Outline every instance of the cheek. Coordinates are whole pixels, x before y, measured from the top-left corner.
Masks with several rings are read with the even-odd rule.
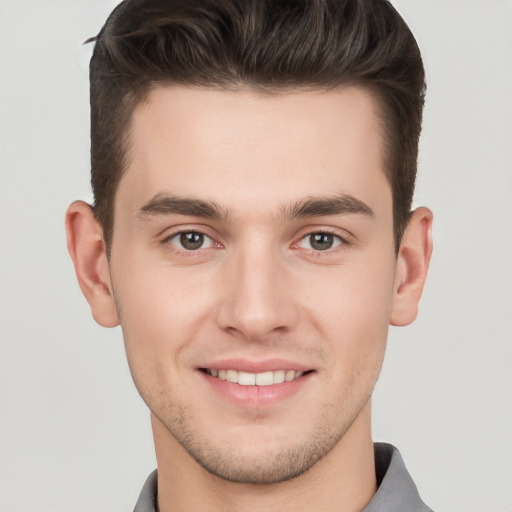
[[[328,343],[332,358],[333,371],[341,379],[354,381],[361,374],[368,375],[369,380],[376,379],[381,366],[385,348],[392,305],[392,294],[394,274],[393,260],[375,265],[369,265],[361,261],[333,272],[327,284],[310,299],[309,314],[317,329]]]
[[[168,337],[181,329],[189,326],[194,323],[194,317],[199,317],[207,298],[204,285],[206,281],[198,270],[192,274],[185,269],[173,268],[161,261],[152,261],[151,257],[145,258],[143,253],[121,263],[113,274],[113,283],[115,288],[118,307],[124,326],[133,332],[139,332],[145,335],[149,332],[153,333],[158,340],[163,336]]]
[[[139,393],[149,408],[154,411],[173,411],[176,406],[175,397],[190,395],[190,390],[182,389],[182,384],[185,367],[183,363],[183,356],[189,343],[196,336],[197,326],[202,321],[198,317],[198,297],[194,294],[183,294],[171,281],[167,281],[155,272],[153,276],[140,274],[119,284],[118,301],[121,312],[120,317],[127,359],[134,383]],[[172,396],[167,392],[173,390]]]
[[[311,281],[304,280],[302,286],[304,290],[309,289],[308,293],[304,292],[302,296],[307,297],[302,306],[312,314],[318,316],[319,327],[324,326],[331,330],[353,331],[353,336],[358,332],[364,333],[376,328],[380,331],[383,324],[387,328],[390,318],[393,294],[394,272],[394,258],[386,257],[376,261],[369,255],[365,259],[356,257],[347,264],[336,268],[326,268],[323,276],[316,276],[315,282],[322,284],[314,288],[310,286]]]
[[[152,377],[166,379],[172,367],[174,374],[181,355],[188,344],[197,337],[197,333],[204,325],[209,308],[208,295],[199,285],[198,279],[193,282],[180,277],[180,273],[161,266],[144,264],[127,260],[116,267],[116,272],[112,274],[113,284],[128,360],[135,380]]]

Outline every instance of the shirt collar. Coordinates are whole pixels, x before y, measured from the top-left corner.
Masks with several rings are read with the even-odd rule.
[[[143,487],[137,502],[134,509],[134,512],[157,512],[157,470],[154,470],[149,476],[146,481]]]
[[[399,452],[394,446],[384,443],[374,443],[375,462],[378,490],[371,501],[363,512],[433,512],[422,501],[420,497],[416,486],[406,468],[403,460]]]
[[[399,451],[390,444],[382,443],[374,443],[376,473],[378,489],[372,500],[362,512],[433,512],[421,500],[417,488],[407,470]],[[133,512],[156,512],[157,482],[157,469],[150,474],[145,483]]]

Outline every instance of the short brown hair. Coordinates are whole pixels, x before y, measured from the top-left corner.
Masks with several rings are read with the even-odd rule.
[[[413,35],[402,18],[387,0],[124,0],[112,13],[97,37],[90,39],[96,42],[90,66],[91,98],[91,178],[94,197],[94,212],[103,229],[107,251],[111,247],[115,191],[128,161],[130,119],[135,107],[156,84],[178,84],[196,86],[230,88],[250,86],[270,93],[290,89],[330,88],[347,85],[361,85],[376,95],[383,130],[386,172],[393,194],[394,235],[397,250],[409,217],[414,189],[425,92],[425,78],[421,55]]]

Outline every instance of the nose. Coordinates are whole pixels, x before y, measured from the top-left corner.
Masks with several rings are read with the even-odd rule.
[[[217,320],[219,327],[239,337],[253,341],[260,341],[274,334],[283,334],[292,330],[298,321],[299,311],[291,272],[279,251],[265,245],[252,243],[247,247],[235,253],[224,263],[223,282],[220,286],[223,292],[217,313]]]

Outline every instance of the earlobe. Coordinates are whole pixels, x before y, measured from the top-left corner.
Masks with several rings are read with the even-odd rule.
[[[113,327],[118,325],[119,321],[111,286],[107,255],[101,229],[92,211],[91,206],[82,201],[76,201],[69,206],[66,215],[66,229],[68,250],[73,262],[80,287],[90,306],[92,314],[97,323],[105,327]]]
[[[393,304],[390,323],[396,326],[404,326],[413,322],[417,315],[419,302],[424,286],[432,252],[432,228],[433,214],[428,208],[422,207],[413,211],[410,219],[401,241],[399,252],[397,257],[396,276],[394,286]]]

